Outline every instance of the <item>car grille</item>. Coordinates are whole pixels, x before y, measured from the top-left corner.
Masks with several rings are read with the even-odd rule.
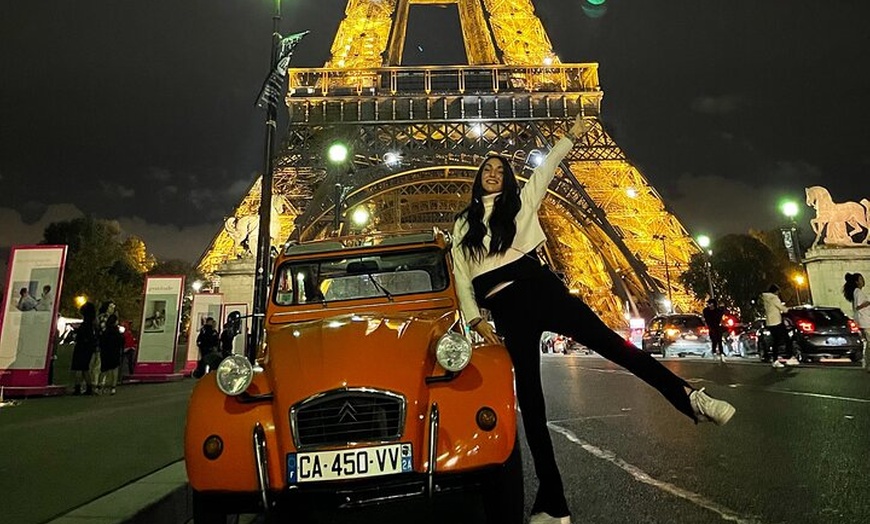
[[[291,409],[290,414],[292,431],[297,448],[348,444],[357,442],[386,441],[398,439],[401,435],[404,424],[405,412],[405,400],[401,395],[383,391],[342,390],[321,395],[306,400]]]

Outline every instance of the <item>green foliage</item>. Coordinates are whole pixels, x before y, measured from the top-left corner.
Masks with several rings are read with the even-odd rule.
[[[713,254],[710,258],[710,272],[715,292],[722,302],[735,311],[739,311],[744,320],[754,319],[759,313],[757,300],[761,292],[765,291],[771,283],[777,283],[782,287],[786,281],[783,261],[763,242],[754,236],[743,234],[731,234],[718,239],[713,245]],[[705,299],[709,293],[706,269],[707,254],[699,254],[692,257],[688,269],[680,278],[681,283],[698,299]]]

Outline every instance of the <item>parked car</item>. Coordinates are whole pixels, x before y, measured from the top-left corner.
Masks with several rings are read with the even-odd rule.
[[[691,354],[706,356],[710,355],[712,348],[709,336],[709,331],[702,317],[695,314],[668,314],[654,317],[649,323],[643,335],[642,344],[642,350],[653,353],[660,353],[665,357],[676,355],[682,357]]]
[[[414,497],[437,497],[439,493],[458,490],[479,493],[488,523],[522,523],[524,498],[511,359],[502,345],[477,344],[472,351],[459,310],[446,235],[432,231],[422,234],[338,239],[289,245],[277,259],[265,318],[266,344],[253,366],[244,356],[231,355],[195,386],[189,405],[185,434],[185,462],[192,491],[194,522],[224,522],[233,514],[265,511],[277,521],[294,521],[306,507],[338,509],[362,505],[383,504]]]
[[[796,356],[802,363],[827,358],[848,358],[854,362],[860,362],[863,356],[864,342],[857,324],[846,316],[840,308],[816,306],[802,306],[793,308],[783,314],[783,319]],[[772,340],[769,329],[762,325],[758,332],[759,353],[764,361],[770,361]]]

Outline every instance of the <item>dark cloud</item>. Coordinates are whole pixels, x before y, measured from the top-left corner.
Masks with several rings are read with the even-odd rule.
[[[692,100],[691,107],[694,111],[705,114],[718,115],[730,114],[735,112],[741,107],[741,98],[735,95],[724,95],[719,97],[705,96],[699,97]]]

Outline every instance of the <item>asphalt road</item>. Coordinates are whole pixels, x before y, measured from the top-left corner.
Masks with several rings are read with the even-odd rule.
[[[730,362],[724,365],[698,359],[670,359],[663,362],[681,376],[738,407],[735,417],[728,426],[697,425],[674,410],[657,392],[629,374],[597,357],[544,355],[543,370],[553,440],[576,523],[870,523],[870,374],[852,367],[814,366],[780,370],[758,363]],[[0,521],[28,524],[45,521],[181,458],[185,406],[194,381],[187,379],[181,382],[122,387],[114,397],[63,397],[25,400],[0,410]],[[448,520],[476,521],[477,512],[460,501],[443,500],[436,509]],[[397,508],[352,516],[354,522],[408,522],[408,510]],[[526,449],[526,501],[529,508],[537,486]]]

